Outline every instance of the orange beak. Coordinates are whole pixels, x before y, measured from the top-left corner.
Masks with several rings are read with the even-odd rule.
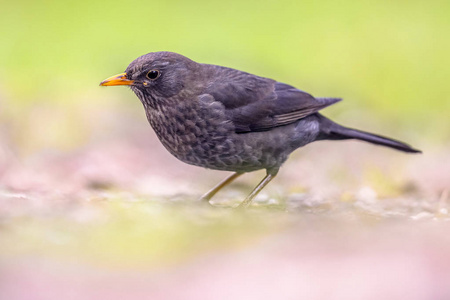
[[[113,76],[106,79],[100,83],[100,86],[108,86],[127,85],[133,85],[134,81],[126,78],[126,73],[122,73]]]

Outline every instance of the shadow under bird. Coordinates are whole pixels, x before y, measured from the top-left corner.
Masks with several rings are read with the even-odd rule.
[[[234,173],[203,196],[203,200],[208,201],[222,188],[244,173],[266,168],[266,175],[263,179],[239,206],[247,207],[255,196],[276,176],[281,166],[293,151],[312,142],[320,140],[333,140],[356,139],[412,153],[421,152],[404,143],[381,136],[341,126],[321,115],[318,111],[341,100],[337,98],[323,98],[315,97],[290,85],[230,68],[214,65],[197,63],[182,55],[170,52],[154,52],[142,56],[136,59],[126,68],[125,72],[111,77],[101,82],[100,86],[128,85],[143,104],[148,121],[167,150],[177,158],[186,163],[212,169],[230,171]]]

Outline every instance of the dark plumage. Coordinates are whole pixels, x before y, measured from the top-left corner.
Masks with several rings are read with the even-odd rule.
[[[205,195],[203,199],[208,200],[221,188],[243,173],[263,169],[267,170],[267,176],[244,201],[241,206],[248,206],[253,198],[276,174],[291,152],[300,147],[317,140],[357,139],[411,153],[420,152],[401,142],[384,137],[341,126],[321,115],[318,111],[341,100],[337,98],[316,98],[292,86],[237,70],[219,66],[197,63],[179,54],[168,52],[157,52],[144,55],[135,60],[129,65],[124,73],[106,79],[100,85],[129,85],[144,105],[148,120],[162,143],[173,155],[182,161],[190,164],[213,169],[237,172]]]

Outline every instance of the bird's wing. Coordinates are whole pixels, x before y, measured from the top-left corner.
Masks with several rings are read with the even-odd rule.
[[[225,79],[211,85],[206,92],[214,97],[215,101],[221,102],[225,108],[227,118],[231,120],[235,126],[235,132],[240,133],[269,130],[276,127],[289,124],[312,114],[324,108],[341,100],[338,98],[315,98],[309,94],[293,87],[289,85],[235,70],[229,69]]]
[[[261,77],[237,70],[224,67],[209,65],[213,69],[214,73],[207,88],[206,88],[205,93],[213,96],[215,100],[221,102],[225,107],[228,110],[239,108],[272,96],[274,89],[275,80]]]

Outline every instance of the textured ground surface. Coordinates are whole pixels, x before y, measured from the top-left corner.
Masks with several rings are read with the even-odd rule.
[[[450,234],[450,199],[449,195],[450,159],[445,148],[429,147],[423,155],[408,155],[356,142],[317,143],[295,153],[276,178],[245,213],[228,208],[239,202],[263,176],[263,172],[248,174],[217,196],[214,207],[202,205],[195,199],[228,174],[183,165],[170,156],[153,138],[146,141],[130,136],[94,144],[81,150],[64,153],[40,153],[21,161],[4,149],[1,154],[0,229],[0,299],[219,299],[445,299],[450,297]]]
[[[41,1],[2,1],[0,12],[0,170],[0,300],[121,299],[413,299],[450,299],[449,283],[450,265],[449,216],[450,165],[449,86],[450,70],[450,0],[417,1],[263,1],[250,0],[210,1],[131,1],[115,0]],[[262,177],[264,173],[247,174],[215,198],[217,207],[200,206],[195,199],[228,174],[183,165],[170,156],[154,138],[138,100],[125,88],[98,88],[99,81],[123,71],[138,55],[161,50],[175,51],[200,62],[223,65],[285,82],[320,97],[342,97],[345,101],[324,110],[324,114],[342,124],[398,138],[424,150],[424,155],[408,155],[356,142],[317,143],[295,153],[247,213],[226,209],[244,198]]]

